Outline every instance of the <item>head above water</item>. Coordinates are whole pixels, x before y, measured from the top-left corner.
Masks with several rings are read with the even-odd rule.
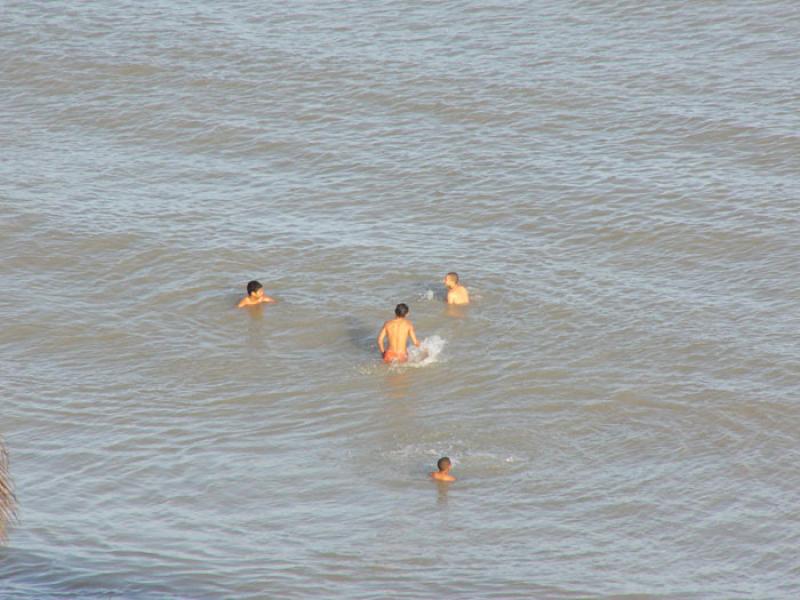
[[[459,275],[455,272],[450,272],[446,274],[444,282],[445,282],[445,285],[454,285],[452,286],[458,285],[459,281]]]
[[[441,457],[437,462],[437,468],[438,468],[440,472],[446,470],[450,468],[452,463],[449,457]]]
[[[247,291],[248,295],[252,295],[256,293],[264,287],[262,285],[259,281],[253,280],[247,283]]]
[[[395,313],[397,317],[403,318],[407,315],[409,311],[409,307],[404,303],[401,303],[397,305],[395,309]]]

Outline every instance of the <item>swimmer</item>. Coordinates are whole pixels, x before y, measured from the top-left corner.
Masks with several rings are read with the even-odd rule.
[[[241,300],[238,305],[239,308],[248,306],[252,306],[264,303],[276,303],[276,300],[264,294],[263,285],[259,282],[254,280],[247,283],[247,291],[248,295]]]
[[[446,295],[446,300],[447,304],[458,305],[462,305],[469,304],[469,294],[467,290],[464,286],[459,284],[459,278],[458,274],[454,272],[449,272],[444,279],[444,284],[447,290]]]
[[[399,362],[406,362],[408,359],[407,346],[409,336],[415,346],[419,348],[420,344],[417,338],[413,324],[405,318],[409,310],[406,304],[402,303],[397,305],[395,310],[396,318],[385,322],[378,336],[377,340],[379,349],[382,355],[384,362],[389,363],[394,361]],[[385,349],[385,341],[388,336],[389,348]]]
[[[443,457],[438,460],[437,464],[438,472],[431,472],[430,477],[438,481],[449,482],[456,481],[455,477],[449,474],[452,465],[451,460],[447,457]]]

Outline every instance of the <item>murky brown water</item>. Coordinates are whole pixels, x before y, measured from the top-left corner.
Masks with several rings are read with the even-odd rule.
[[[0,8],[0,349],[0,431],[9,449],[22,518],[0,556],[0,597],[26,600],[46,598],[797,598],[800,585],[798,496],[800,365],[800,178],[800,10],[796,2],[376,2],[364,3],[4,2]],[[419,333],[442,351],[424,368],[388,369],[378,362],[373,337],[399,301],[408,302]],[[467,310],[447,311],[440,300],[442,275],[457,269],[476,300]],[[234,309],[246,281],[257,277],[281,303],[258,312]],[[426,473],[443,453],[453,458],[458,482],[446,489],[426,480]]]

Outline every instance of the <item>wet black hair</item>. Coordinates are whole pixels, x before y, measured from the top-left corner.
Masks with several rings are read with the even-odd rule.
[[[403,303],[401,303],[396,306],[395,311],[396,316],[400,317],[404,317],[408,314],[409,309],[407,305]]]
[[[452,464],[450,459],[448,458],[450,457],[441,457],[437,462],[437,468],[441,471],[443,470]]]
[[[247,291],[248,295],[250,295],[263,287],[261,283],[257,280],[253,280],[247,283]]]

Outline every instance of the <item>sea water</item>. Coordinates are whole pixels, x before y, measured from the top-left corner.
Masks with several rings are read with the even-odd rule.
[[[291,3],[94,0],[80,3],[6,1],[0,7],[0,431],[9,452],[20,517],[0,555],[0,597],[17,599],[416,598],[794,598],[798,597],[800,330],[800,155],[797,68],[800,58],[800,10],[793,0],[761,2],[295,2]],[[406,302],[423,347],[419,367],[382,365],[376,345],[377,332],[399,302]],[[441,282],[448,271],[457,271],[474,301],[468,307],[447,307]],[[235,308],[251,278],[279,303],[249,310]],[[427,476],[444,454],[453,460],[455,484],[436,484]]]

